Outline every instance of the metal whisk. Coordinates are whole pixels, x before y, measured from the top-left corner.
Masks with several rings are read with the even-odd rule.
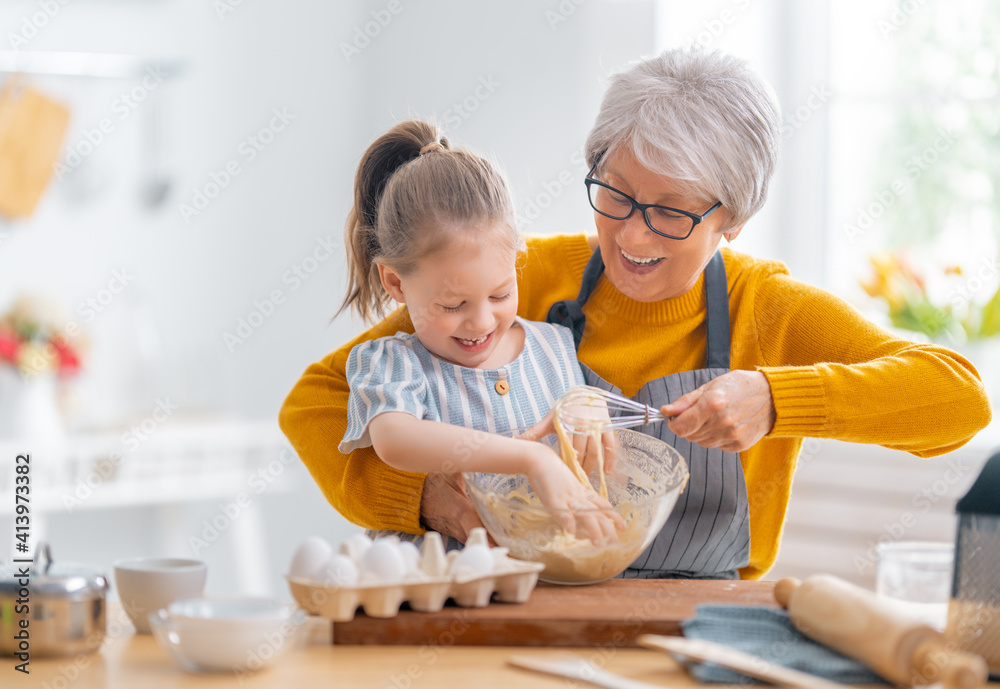
[[[603,432],[640,426],[674,418],[664,416],[659,410],[629,399],[623,396],[590,386],[583,385],[570,388],[555,404],[555,415],[558,422],[570,433],[585,434],[596,431]]]

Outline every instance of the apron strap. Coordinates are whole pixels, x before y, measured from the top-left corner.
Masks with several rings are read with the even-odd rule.
[[[724,260],[721,252],[716,251],[704,270],[707,307],[707,368],[730,369],[730,334],[728,285]]]
[[[718,250],[709,261],[704,271],[707,308],[707,368],[730,368],[730,343],[728,287],[724,259]],[[570,329],[573,335],[575,347],[579,348],[586,325],[586,319],[583,308],[596,286],[605,267],[599,246],[593,253],[585,269],[578,297],[574,300],[563,300],[554,303],[547,314],[546,322],[562,325]]]
[[[588,262],[583,275],[580,291],[576,300],[566,300],[554,302],[547,315],[546,322],[561,325],[570,329],[573,335],[575,348],[579,349],[585,327],[586,319],[582,309],[596,286],[604,269],[600,247],[596,248]]]

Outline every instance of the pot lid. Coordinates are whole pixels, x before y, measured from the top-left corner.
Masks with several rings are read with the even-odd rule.
[[[27,577],[27,586],[30,598],[39,597],[88,598],[105,592],[108,588],[108,582],[104,575],[96,568],[70,563],[52,563],[49,546],[41,542],[36,549],[34,563],[17,562],[13,560],[0,560],[0,594],[19,596]],[[24,569],[28,569],[28,577],[23,576]]]

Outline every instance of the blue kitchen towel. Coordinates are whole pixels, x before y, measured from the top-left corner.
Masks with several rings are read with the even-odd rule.
[[[885,683],[883,679],[866,666],[806,637],[793,626],[786,611],[772,608],[729,605],[698,605],[695,617],[682,622],[684,637],[712,641],[754,655],[772,663],[812,674],[837,682],[848,684],[862,684]],[[758,680],[710,663],[692,664],[690,671],[699,680],[704,682],[750,684]]]

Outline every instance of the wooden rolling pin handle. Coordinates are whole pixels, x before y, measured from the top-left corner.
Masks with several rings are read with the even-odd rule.
[[[883,621],[883,630],[896,635],[896,643],[905,644],[907,636],[917,643],[909,657],[903,656],[898,659],[904,665],[885,664],[881,662],[873,663],[874,658],[868,657],[857,648],[837,647],[838,651],[864,662],[889,678],[912,687],[940,682],[947,689],[978,689],[987,683],[988,669],[986,662],[979,656],[950,648],[939,634],[927,629],[925,634],[915,627],[908,631],[897,622],[887,628]],[[774,597],[779,604],[788,609],[791,600],[802,584],[797,578],[786,578],[777,582],[774,589]],[[850,588],[844,588],[840,595],[850,594]],[[923,640],[916,641],[913,635],[923,636]],[[826,643],[821,635],[817,640]]]
[[[947,646],[938,641],[929,640],[920,643],[914,651],[912,658],[913,678],[911,685],[922,685],[940,682],[948,689],[978,689],[987,683],[989,668],[982,657],[957,650],[949,650]]]
[[[787,609],[792,596],[801,584],[801,580],[794,578],[783,578],[777,582],[774,588],[774,596],[779,605]]]

